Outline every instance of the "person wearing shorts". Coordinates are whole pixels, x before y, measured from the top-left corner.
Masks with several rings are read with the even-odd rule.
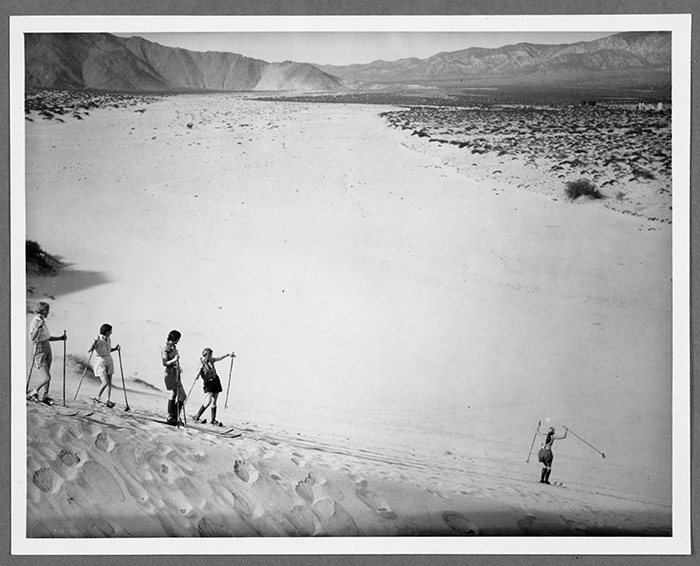
[[[233,352],[217,358],[213,357],[213,352],[211,348],[205,348],[202,353],[201,366],[197,377],[201,377],[203,381],[203,389],[206,396],[205,402],[200,408],[198,412],[193,418],[196,421],[200,421],[201,416],[207,408],[211,405],[211,416],[210,423],[216,426],[220,426],[223,424],[216,420],[217,408],[217,399],[219,394],[222,390],[221,382],[215,367],[215,362],[220,361],[228,357],[235,357]]]
[[[52,352],[50,344],[51,341],[63,341],[67,339],[65,333],[61,336],[56,337],[52,336],[47,326],[45,321],[49,314],[51,306],[47,303],[42,301],[37,304],[35,311],[35,316],[30,323],[29,330],[29,338],[33,344],[33,356],[32,363],[39,376],[39,385],[28,393],[28,399],[34,401],[41,401],[49,405],[53,404],[53,400],[49,395],[49,389],[51,378],[50,372],[52,361]],[[39,391],[44,389],[43,397],[40,398]]]
[[[112,379],[114,371],[114,364],[111,352],[119,350],[120,346],[112,348],[111,343],[112,326],[108,324],[104,324],[100,327],[99,334],[88,351],[88,354],[95,353],[95,358],[93,364],[93,369],[95,376],[99,377],[102,385],[97,396],[93,401],[98,404],[101,403],[101,394],[107,389],[107,399],[106,406],[111,409],[115,404],[111,401],[112,383]]]
[[[556,436],[554,427],[549,427],[547,434],[537,432],[537,434],[546,438],[538,454],[538,459],[544,466],[541,473],[540,483],[550,484],[549,479],[551,472],[553,457],[552,447],[555,440],[566,439],[568,432],[568,428],[564,426],[565,433],[561,436]]]
[[[185,401],[187,397],[181,382],[181,371],[179,361],[179,354],[177,349],[177,345],[181,338],[181,333],[176,330],[172,330],[168,335],[166,344],[161,353],[161,357],[162,363],[165,368],[165,373],[164,380],[166,388],[170,393],[170,397],[168,401],[168,415],[167,424],[177,426],[179,422],[179,416]]]

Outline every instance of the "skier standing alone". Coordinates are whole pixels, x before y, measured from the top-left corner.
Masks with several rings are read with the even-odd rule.
[[[568,432],[568,428],[563,426],[565,433],[560,436],[555,435],[555,427],[549,427],[547,434],[538,432],[538,436],[544,436],[545,440],[538,454],[539,461],[543,463],[544,466],[541,473],[540,483],[550,484],[549,480],[553,459],[552,447],[555,440],[566,439]]]

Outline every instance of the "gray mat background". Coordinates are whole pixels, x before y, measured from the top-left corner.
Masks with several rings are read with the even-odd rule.
[[[697,313],[696,252],[694,244],[698,234],[698,198],[692,194],[692,187],[699,177],[696,143],[698,136],[698,76],[700,57],[698,26],[700,19],[700,3],[694,0],[530,0],[526,2],[510,0],[347,0],[343,1],[299,0],[130,0],[4,0],[0,6],[0,34],[3,56],[0,60],[1,81],[0,92],[0,136],[2,140],[0,162],[0,217],[1,245],[0,309],[3,315],[0,325],[0,403],[0,413],[0,522],[0,565],[35,565],[80,566],[136,564],[146,566],[200,564],[208,566],[269,565],[315,566],[374,565],[388,566],[484,564],[488,566],[513,565],[531,565],[545,566],[607,564],[622,565],[697,564],[698,498],[697,420],[692,416],[697,403],[697,389],[692,382],[698,356],[694,343]],[[692,44],[691,208],[691,357],[692,512],[693,552],[691,556],[646,556],[458,555],[359,555],[303,556],[287,555],[263,556],[11,556],[10,551],[10,433],[11,415],[9,410],[10,350],[10,316],[9,117],[9,17],[13,15],[372,15],[521,15],[628,14],[676,13],[693,14]],[[506,541],[502,551],[507,552]]]

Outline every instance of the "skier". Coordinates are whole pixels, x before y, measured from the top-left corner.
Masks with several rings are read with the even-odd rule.
[[[538,453],[538,459],[544,466],[541,473],[540,483],[550,484],[549,480],[553,459],[552,447],[555,440],[566,439],[568,432],[568,428],[563,426],[565,433],[561,436],[555,436],[555,427],[549,427],[548,432],[544,433],[537,432],[537,435],[545,437],[545,440],[541,448]]]
[[[66,341],[66,334],[56,337],[52,336],[45,322],[50,312],[50,305],[42,301],[37,304],[35,311],[36,316],[32,319],[29,329],[29,337],[34,345],[34,351],[32,363],[40,375],[41,383],[34,389],[29,394],[27,398],[33,401],[41,401],[46,404],[51,405],[55,403],[49,395],[49,389],[51,378],[50,372],[52,361],[51,341]],[[44,397],[40,399],[39,392],[44,387]]]
[[[213,352],[211,348],[205,348],[202,353],[201,366],[197,377],[201,376],[204,385],[203,387],[206,398],[205,402],[193,418],[196,421],[200,421],[201,416],[207,408],[211,405],[211,415],[210,424],[217,426],[222,426],[222,423],[216,420],[217,406],[217,399],[219,394],[222,390],[220,379],[216,371],[215,362],[220,361],[228,357],[235,357],[233,352],[217,358],[213,357]],[[203,423],[207,422],[204,419]]]
[[[167,390],[171,392],[168,404],[168,415],[167,424],[177,426],[179,422],[179,416],[183,405],[187,397],[181,382],[181,374],[179,362],[179,354],[176,347],[181,337],[181,333],[176,330],[172,330],[168,335],[166,344],[161,353],[162,364],[165,368],[165,374],[164,379]]]
[[[104,323],[100,328],[99,334],[88,351],[88,354],[95,351],[95,359],[93,363],[94,374],[100,378],[102,385],[97,396],[92,401],[98,404],[101,403],[101,395],[107,388],[107,399],[106,406],[111,409],[116,405],[111,401],[112,383],[112,379],[114,371],[114,364],[111,353],[120,349],[119,344],[112,349],[111,343],[112,325]]]

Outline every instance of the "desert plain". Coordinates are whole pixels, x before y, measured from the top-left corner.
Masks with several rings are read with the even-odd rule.
[[[598,538],[606,542],[672,536],[672,228],[669,108],[601,107],[471,109],[279,99],[220,93],[201,95],[99,97],[93,106],[67,96],[60,112],[30,105],[25,121],[26,236],[66,263],[58,276],[27,278],[27,324],[38,301],[49,301],[51,334],[67,333],[63,398],[63,344],[55,341],[51,391],[57,406],[26,403],[26,536],[30,539],[178,538],[219,537],[224,552],[238,552],[240,539],[271,538],[420,537],[439,548],[440,537]],[[202,348],[237,355],[216,364],[225,388],[218,401],[222,430],[163,426],[167,402],[160,353],[170,329],[178,329],[188,418],[200,407],[204,392],[195,380]],[[114,326],[113,343],[121,345],[111,409],[92,403],[99,382],[86,370],[87,350],[104,321]],[[554,445],[553,485],[539,484],[537,425],[573,431]],[[566,198],[566,182],[586,177],[600,188],[604,199]],[[13,375],[13,396],[25,385],[26,375]],[[27,340],[27,373],[32,352]]]

